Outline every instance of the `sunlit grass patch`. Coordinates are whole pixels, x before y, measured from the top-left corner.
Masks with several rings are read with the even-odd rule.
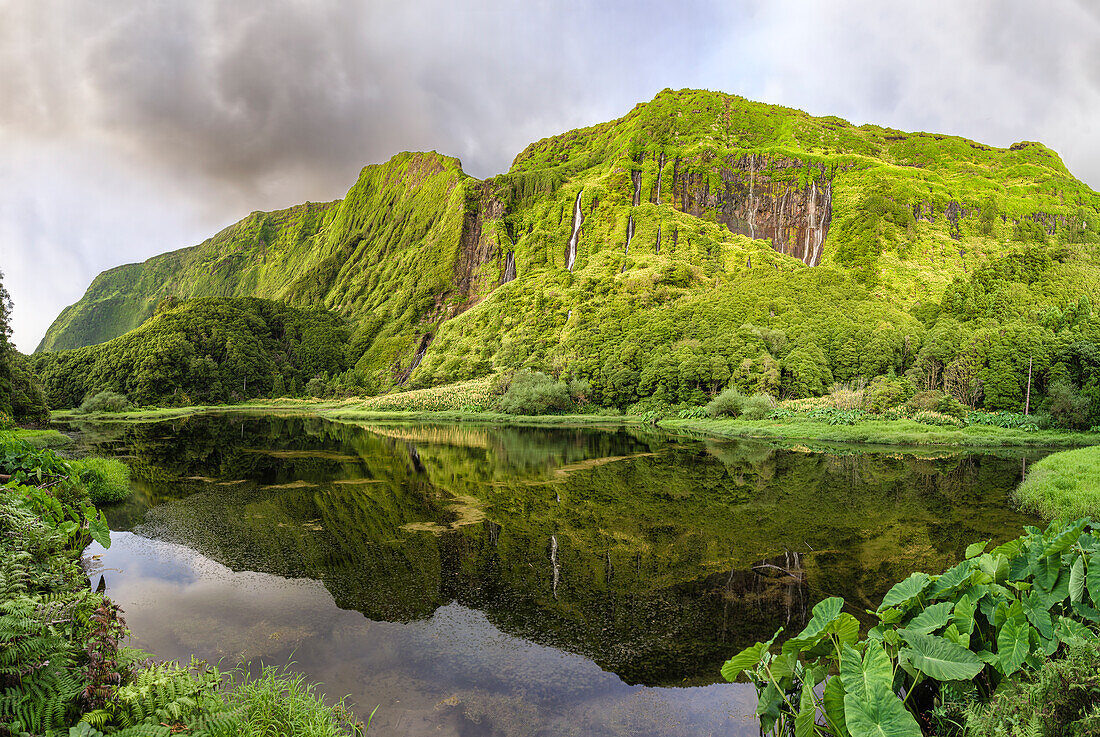
[[[1023,506],[1051,519],[1071,519],[1088,516],[1100,518],[1100,445],[1056,453],[1037,462],[1028,472],[1026,478],[1016,493],[1017,499]]]

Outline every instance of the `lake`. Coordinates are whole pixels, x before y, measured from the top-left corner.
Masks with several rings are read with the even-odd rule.
[[[689,439],[642,428],[514,428],[462,425],[336,423],[312,416],[223,413],[141,424],[79,424],[83,449],[123,457],[131,465],[135,496],[107,511],[114,533],[109,551],[94,545],[85,552],[91,580],[123,607],[134,645],[165,659],[201,658],[225,665],[292,664],[334,697],[345,696],[363,718],[378,704],[371,735],[757,735],[752,686],[722,683],[719,667],[730,656],[781,627],[793,635],[804,625],[814,602],[841,595],[863,621],[892,584],[915,570],[938,572],[958,561],[971,541],[1014,539],[1033,519],[1010,504],[1024,467],[1043,453],[1015,451],[1000,455],[926,450],[778,447],[756,442]]]

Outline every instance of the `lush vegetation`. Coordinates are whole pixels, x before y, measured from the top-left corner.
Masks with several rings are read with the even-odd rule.
[[[966,737],[1012,737],[1028,735],[1039,737],[1062,735],[1082,737],[1100,734],[1100,649],[1091,644],[1069,646],[1064,657],[1044,661],[1038,670],[1025,673],[1018,679],[1009,683],[986,704],[956,702],[945,704],[938,718],[962,726]]]
[[[1042,145],[1024,142],[1002,150],[955,137],[862,126],[712,92],[667,90],[618,120],[535,142],[517,157],[509,172],[482,182],[464,175],[456,160],[433,154],[402,154],[365,170],[343,201],[254,214],[198,246],[106,272],[53,325],[42,348],[72,348],[118,336],[177,300],[208,295],[258,296],[335,312],[349,321],[345,355],[307,390],[313,376],[292,371],[281,390],[258,376],[255,393],[221,375],[221,396],[368,394],[440,386],[523,370],[587,384],[586,401],[623,410],[641,403],[701,406],[727,387],[784,400],[823,395],[833,383],[867,382],[887,409],[922,391],[941,390],[966,407],[993,412],[1041,411],[1054,425],[1081,430],[1100,423],[1100,322],[1090,307],[1099,297],[1100,199]],[[582,210],[572,271],[566,265],[576,202]],[[819,261],[806,257],[806,244],[821,236]],[[139,405],[149,399],[124,391]]]
[[[121,411],[130,404],[179,406],[243,401],[247,398],[302,395],[311,382],[326,384],[330,377],[346,369],[348,330],[340,318],[324,310],[302,310],[262,299],[199,298],[166,308],[139,328],[106,343],[68,351],[35,354],[35,367],[53,407],[79,407],[86,412]]]
[[[145,654],[121,646],[127,634],[120,610],[105,597],[90,590],[78,558],[91,539],[107,547],[111,542],[105,517],[91,501],[116,491],[124,476],[113,462],[93,459],[70,463],[47,450],[39,450],[8,435],[0,435],[0,471],[10,482],[0,489],[0,733],[16,735],[68,734],[95,737],[105,734],[166,736],[181,733],[213,736],[291,734],[327,736],[361,733],[362,727],[340,702],[331,708],[298,676],[266,669],[260,677],[236,683],[203,664],[154,663]]]
[[[112,458],[87,457],[69,461],[72,475],[85,490],[93,504],[97,505],[121,502],[130,496],[130,471],[128,466],[120,460]]]
[[[31,369],[27,358],[17,351],[11,341],[10,313],[12,308],[10,297],[3,283],[3,274],[0,272],[0,431],[7,430],[12,422],[35,425],[43,424],[49,420],[49,411],[43,391]]]
[[[997,696],[1003,700],[1020,674],[1042,669],[1047,660],[1077,646],[1097,647],[1100,618],[1100,543],[1087,517],[1069,523],[1053,523],[1045,532],[1030,526],[1023,537],[984,552],[989,541],[971,544],[963,561],[938,577],[916,572],[891,588],[872,614],[877,622],[861,639],[859,619],[847,612],[842,598],[832,597],[815,605],[812,618],[801,632],[773,647],[782,630],[766,642],[758,642],[728,660],[721,672],[730,681],[744,673],[756,687],[762,732],[778,735],[889,735],[918,737],[927,732],[952,733],[961,725],[944,717],[944,703],[979,705]],[[1064,734],[1070,723],[1094,718],[1080,707],[1086,704],[1071,692],[1061,695],[1079,706],[1064,710],[1065,723],[1052,723],[1048,712],[1039,734]],[[1092,673],[1076,686],[1088,690],[1095,677],[1095,660],[1083,667]],[[1074,662],[1063,673],[1081,669],[1082,663]]]
[[[1100,445],[1052,454],[1042,459],[1030,468],[1024,481],[1017,491],[1017,499],[1020,504],[1041,514],[1048,519],[1068,519],[1100,512]]]

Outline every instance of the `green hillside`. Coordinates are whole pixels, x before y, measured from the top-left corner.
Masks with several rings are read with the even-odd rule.
[[[708,91],[666,91],[617,120],[535,142],[519,154],[508,173],[482,181],[463,174],[458,161],[434,153],[400,154],[384,164],[367,166],[344,200],[252,215],[199,245],[105,272],[51,326],[39,350],[56,350],[103,342],[138,326],[167,298],[256,296],[336,311],[354,325],[348,352],[354,363],[344,383],[371,392],[444,383],[526,366],[590,382],[596,400],[621,406],[649,396],[667,402],[696,401],[728,383],[790,397],[818,394],[833,381],[907,372],[929,388],[941,388],[946,370],[961,359],[983,379],[986,407],[1016,408],[1020,359],[1037,363],[1039,384],[1062,376],[1085,388],[1094,367],[1079,357],[1100,329],[1092,325],[1091,304],[1100,298],[1100,196],[1072,176],[1055,153],[1035,142],[997,149],[957,137],[862,126]]]

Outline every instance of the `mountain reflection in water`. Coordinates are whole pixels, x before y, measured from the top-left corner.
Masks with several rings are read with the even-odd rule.
[[[752,687],[718,683],[720,665],[730,655],[783,626],[791,634],[801,629],[813,604],[829,595],[845,596],[857,617],[912,570],[944,570],[973,540],[1014,538],[1030,519],[1012,509],[1008,496],[1020,478],[1020,456],[801,453],[748,442],[686,441],[647,431],[404,425],[353,426],[309,417],[224,414],[141,425],[84,426],[86,443],[98,451],[130,456],[136,494],[131,502],[108,511],[114,529],[128,530],[100,560],[109,594],[123,605],[137,645],[164,656],[283,662],[289,657],[333,694],[350,693],[361,712],[381,703],[372,731],[384,734],[552,734],[755,734]]]

